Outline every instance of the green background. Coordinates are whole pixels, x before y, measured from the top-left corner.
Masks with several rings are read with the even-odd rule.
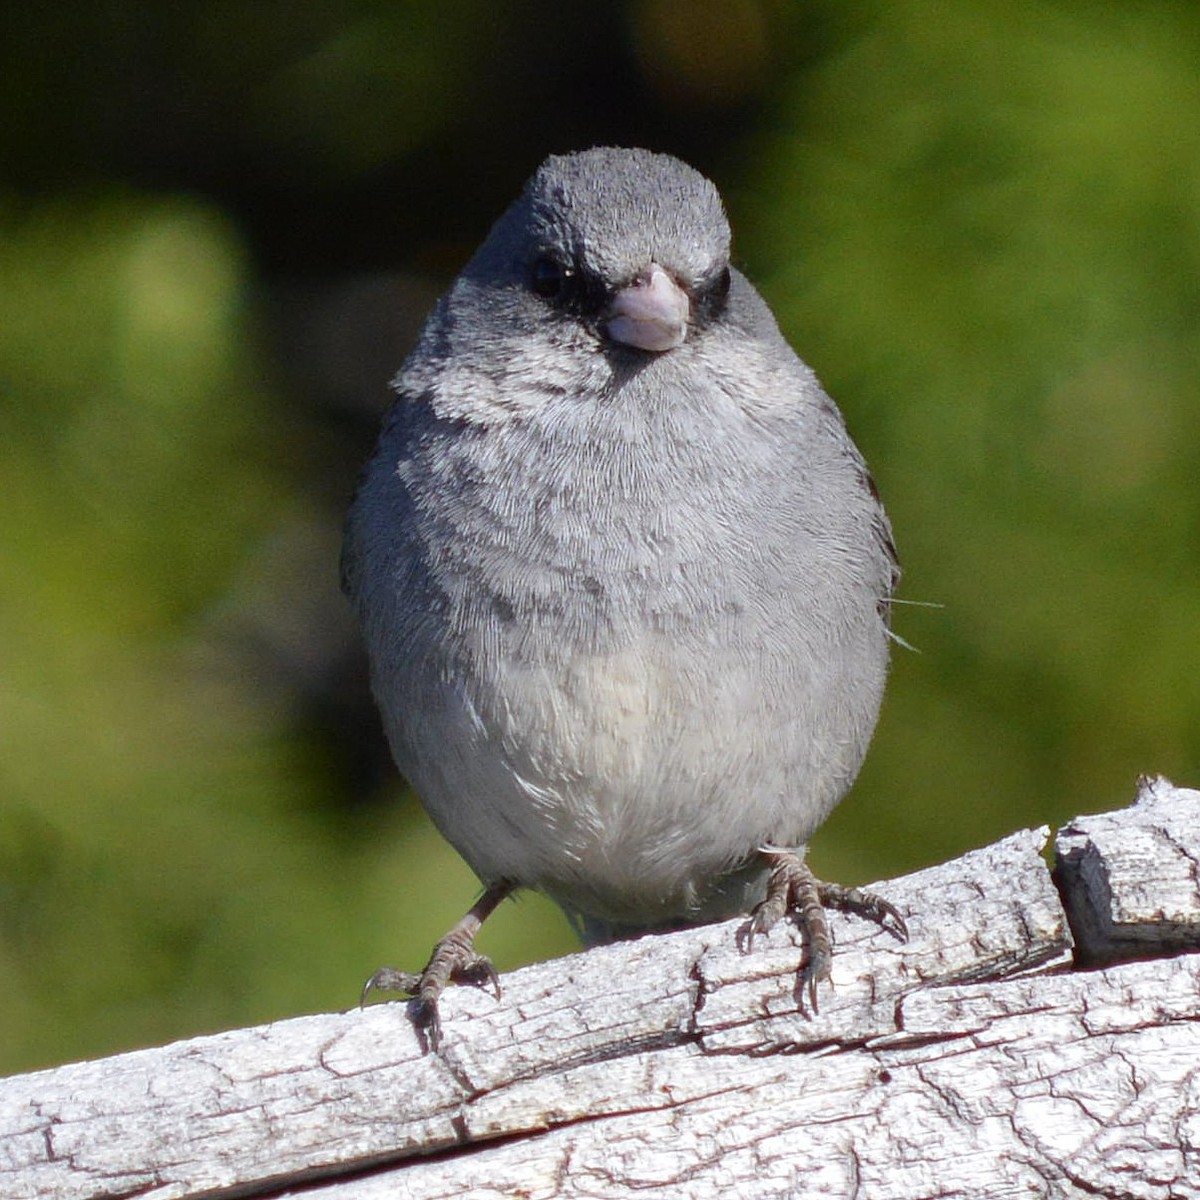
[[[160,6],[99,2],[7,7],[0,22],[0,1072],[14,1071],[355,1002],[360,982],[382,962],[414,968],[476,893],[471,875],[435,834],[386,761],[337,573],[339,524],[396,370],[430,304],[545,153],[607,142],[675,151],[718,181],[734,222],[737,256],[843,409],[885,495],[906,569],[901,597],[942,606],[898,608],[896,628],[919,652],[897,651],[890,692],[867,769],[812,848],[817,869],[848,884],[931,864],[1016,829],[1126,802],[1143,770],[1200,785],[1200,8],[1191,1],[884,3],[657,0],[621,3],[183,2]],[[537,896],[506,905],[481,940],[505,969],[573,946],[564,920]]]

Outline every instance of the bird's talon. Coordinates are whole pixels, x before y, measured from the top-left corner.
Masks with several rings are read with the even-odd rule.
[[[378,969],[365,983],[360,1000],[363,1004],[374,990],[401,992],[411,997],[410,1015],[425,1051],[437,1050],[441,1042],[441,1025],[437,1002],[450,982],[491,989],[498,998],[500,994],[499,975],[489,958],[474,951],[474,939],[482,922],[512,890],[512,884],[502,882],[490,886],[478,902],[436,945],[424,970],[418,974],[385,967]]]
[[[440,1048],[442,1039],[442,1029],[439,1010],[436,1000],[415,997],[410,1003],[410,1018],[424,1053],[435,1052]]]
[[[498,1000],[501,992],[499,975],[490,959],[485,956],[477,955],[472,960],[457,967],[451,972],[450,979],[453,983],[467,985],[491,991]]]
[[[755,932],[767,928],[785,913],[790,914],[803,932],[806,950],[806,961],[797,973],[793,995],[799,1008],[807,1006],[813,1015],[819,1013],[818,992],[820,983],[829,982],[832,988],[831,971],[833,938],[825,913],[825,908],[834,908],[871,919],[901,941],[907,940],[907,926],[900,912],[891,903],[872,893],[818,881],[802,858],[791,852],[773,849],[762,852],[772,868],[765,896],[739,931],[739,947],[747,950]]]
[[[403,993],[410,996],[416,994],[423,976],[410,972],[401,971],[390,967],[380,967],[364,983],[360,997],[360,1008],[365,1005],[372,991],[389,991]]]

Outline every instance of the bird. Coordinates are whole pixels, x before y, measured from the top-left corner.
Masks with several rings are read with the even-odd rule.
[[[500,987],[494,967],[473,945],[481,922],[517,889],[538,889],[562,907],[588,944],[749,914],[737,938],[744,947],[790,914],[807,939],[795,995],[817,1009],[817,985],[830,977],[831,944],[825,906],[858,911],[904,939],[904,917],[882,897],[818,880],[804,861],[808,842],[855,780],[874,730],[888,672],[891,597],[900,573],[891,527],[871,475],[836,405],[784,338],[767,304],[731,260],[731,230],[717,187],[677,157],[642,149],[599,147],[546,158],[437,304],[398,375],[376,448],[363,471],[346,523],[341,575],[367,647],[371,684],[395,761],[438,829],[477,874],[484,892],[417,973],[381,967],[363,989],[407,992],[428,1045],[440,1044],[439,998],[452,981]]]

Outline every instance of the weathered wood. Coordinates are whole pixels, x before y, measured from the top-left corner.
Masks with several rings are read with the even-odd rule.
[[[831,1047],[821,1056],[775,1055],[716,1061],[691,1045],[625,1062],[616,1084],[635,1097],[634,1108],[613,1112],[603,1064],[569,1073],[572,1092],[611,1104],[586,1121],[435,1160],[407,1165],[320,1191],[322,1200],[432,1200],[451,1197],[723,1197],[833,1196],[907,1200],[912,1197],[1192,1197],[1200,1195],[1200,1171],[1195,1134],[1200,1124],[1200,1031],[1195,1023],[1200,955],[1161,964],[1133,963],[1093,977],[1074,973],[918,991],[901,1000],[897,1033],[872,1045]]]
[[[1067,903],[1081,962],[1096,965],[1166,954],[1200,946],[1200,841],[1196,837],[1200,814],[1200,792],[1176,787],[1161,777],[1140,779],[1134,809],[1077,818],[1058,832],[1055,843],[1057,872]]]
[[[1200,1197],[1200,954],[1157,959],[1087,972],[1071,970],[1071,932],[1042,854],[1046,830],[1025,831],[945,865],[878,886],[907,916],[912,938],[903,946],[872,925],[834,914],[833,989],[822,988],[820,1013],[801,1011],[794,996],[798,935],[785,925],[741,955],[734,922],[597,949],[510,973],[501,1000],[471,989],[454,989],[443,1002],[444,1044],[437,1054],[423,1054],[402,1002],[308,1017],[0,1080],[0,1196],[15,1200],[276,1195],[304,1184],[320,1200],[396,1197],[1019,1196]],[[1183,865],[1200,859],[1200,796],[1155,779],[1131,810],[1075,821],[1058,835],[1063,858],[1108,885],[1107,911],[1150,925],[1156,902],[1172,924],[1171,948],[1200,948],[1200,893]],[[1148,872],[1167,889],[1158,901],[1145,883]],[[1172,867],[1146,847],[1166,842]]]

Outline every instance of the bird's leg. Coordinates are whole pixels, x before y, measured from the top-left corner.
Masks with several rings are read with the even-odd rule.
[[[474,951],[474,940],[483,921],[515,890],[513,884],[503,881],[489,886],[477,902],[436,945],[426,966],[419,974],[381,966],[365,983],[361,998],[364,1003],[372,991],[398,991],[415,998],[413,1020],[428,1049],[437,1049],[442,1038],[438,1002],[447,985],[452,982],[492,988],[498,998],[500,993],[499,977],[490,959]]]
[[[794,852],[765,847],[759,852],[771,867],[765,898],[753,910],[738,934],[738,942],[743,951],[749,950],[756,935],[767,933],[785,914],[792,914],[806,937],[806,958],[797,975],[795,994],[797,1003],[803,1005],[806,993],[812,1012],[818,1012],[817,985],[830,978],[832,958],[832,939],[824,908],[833,908],[870,919],[902,941],[907,941],[907,926],[899,911],[888,901],[873,893],[817,880],[802,858]]]

